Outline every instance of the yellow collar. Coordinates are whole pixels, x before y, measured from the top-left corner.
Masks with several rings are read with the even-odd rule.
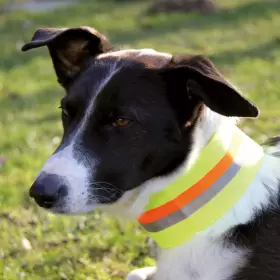
[[[162,190],[151,195],[149,202],[144,211],[138,219],[138,222],[147,230],[149,234],[161,248],[170,248],[175,247],[189,240],[197,233],[205,230],[215,223],[219,219],[237,203],[248,188],[256,176],[260,168],[263,156],[263,149],[240,130],[236,126],[231,126],[228,131],[222,130],[214,134],[207,145],[201,151],[196,161],[191,168],[186,168],[178,178]]]

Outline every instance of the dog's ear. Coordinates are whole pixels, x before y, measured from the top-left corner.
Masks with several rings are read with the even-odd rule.
[[[244,97],[231,85],[225,79],[218,71],[210,60],[203,56],[186,56],[184,57],[174,57],[169,67],[159,70],[159,73],[167,85],[169,98],[174,106],[177,106],[176,110],[186,110],[187,102],[192,103],[194,107],[195,105],[204,104],[214,111],[222,115],[232,117],[257,117],[259,113],[258,108],[247,99]]]
[[[22,51],[26,51],[35,48],[44,46],[48,46],[49,50],[58,79],[59,83],[66,88],[67,88],[72,81],[85,65],[89,58],[93,58],[99,54],[106,52],[110,49],[110,45],[106,37],[94,29],[89,27],[80,27],[76,28],[43,28],[36,31],[31,41],[22,47]]]

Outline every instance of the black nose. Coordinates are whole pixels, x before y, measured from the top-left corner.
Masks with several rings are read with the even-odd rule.
[[[51,208],[63,197],[67,195],[67,189],[64,178],[63,177],[51,174],[52,175],[43,173],[39,176],[31,187],[30,191],[29,192],[30,197],[34,198],[38,205],[45,208]]]

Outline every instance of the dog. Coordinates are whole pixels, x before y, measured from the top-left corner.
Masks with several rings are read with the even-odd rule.
[[[280,137],[273,138],[262,148],[239,130],[236,125],[239,118],[257,118],[259,109],[226,80],[207,57],[200,55],[174,55],[149,49],[137,49],[117,50],[113,49],[107,37],[91,27],[72,28],[43,28],[36,31],[31,41],[23,46],[23,51],[44,46],[48,47],[59,84],[67,91],[61,101],[62,119],[64,132],[61,143],[44,165],[30,190],[30,195],[38,205],[54,213],[67,214],[85,213],[99,208],[139,221],[158,245],[157,267],[148,267],[133,271],[128,275],[127,280],[263,280],[280,279],[280,208],[279,204],[280,152]]]

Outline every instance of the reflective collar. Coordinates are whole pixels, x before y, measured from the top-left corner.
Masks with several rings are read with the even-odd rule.
[[[224,130],[215,133],[208,143],[201,151],[196,161],[191,168],[185,168],[180,176],[162,190],[151,195],[149,202],[144,211],[138,219],[138,222],[147,230],[149,234],[160,247],[165,248],[170,248],[175,247],[189,240],[197,233],[205,230],[211,226],[236,204],[249,187],[254,179],[257,175],[260,168],[263,156],[263,149],[234,125]]]

